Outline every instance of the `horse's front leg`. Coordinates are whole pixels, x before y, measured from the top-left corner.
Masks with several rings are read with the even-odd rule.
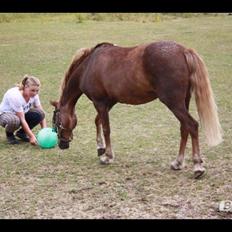
[[[105,148],[105,142],[103,136],[102,126],[99,114],[98,113],[95,119],[96,130],[96,134],[97,150],[98,156],[100,156],[104,154],[106,149]]]
[[[104,154],[100,156],[100,162],[103,164],[108,164],[113,162],[114,158],[114,154],[111,147],[110,132],[109,114],[109,109],[111,108],[101,104],[95,104],[96,109],[98,112],[102,126],[105,140],[105,152]]]

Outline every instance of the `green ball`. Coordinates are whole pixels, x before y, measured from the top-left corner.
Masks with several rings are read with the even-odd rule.
[[[58,140],[57,133],[51,128],[44,128],[40,130],[37,135],[37,140],[40,147],[44,149],[52,148],[56,146],[58,142]]]

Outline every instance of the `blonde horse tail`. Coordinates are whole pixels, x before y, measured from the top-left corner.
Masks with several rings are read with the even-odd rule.
[[[195,93],[195,99],[197,107],[198,114],[200,119],[200,122],[205,132],[207,142],[209,146],[214,146],[222,142],[222,131],[219,120],[217,110],[217,106],[214,99],[213,93],[208,75],[208,71],[204,62],[197,52],[192,49],[186,49],[186,51],[184,52],[190,73],[190,79],[192,91]]]

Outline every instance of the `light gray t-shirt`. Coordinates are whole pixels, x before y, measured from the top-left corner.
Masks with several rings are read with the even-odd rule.
[[[40,101],[38,93],[36,96],[30,98],[28,102],[26,102],[26,101],[22,95],[18,87],[14,87],[10,89],[4,94],[3,99],[0,105],[0,113],[3,112],[11,112],[15,114],[17,113],[15,112],[22,112],[27,113],[30,109],[30,108],[39,106],[40,105]]]

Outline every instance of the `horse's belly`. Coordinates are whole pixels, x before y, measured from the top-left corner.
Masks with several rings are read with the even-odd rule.
[[[115,80],[113,87],[112,86],[108,86],[107,91],[108,95],[113,97],[117,102],[136,105],[140,104],[144,104],[149,102],[157,98],[157,95],[154,87],[150,85],[150,83],[144,78],[138,78],[127,81],[129,80],[120,81],[122,80],[116,81]]]
[[[122,95],[118,97],[117,101],[121,103],[135,105],[144,104],[154,100],[157,98],[157,95],[153,92],[145,94],[142,95],[139,95],[135,93],[134,93],[127,95]]]

